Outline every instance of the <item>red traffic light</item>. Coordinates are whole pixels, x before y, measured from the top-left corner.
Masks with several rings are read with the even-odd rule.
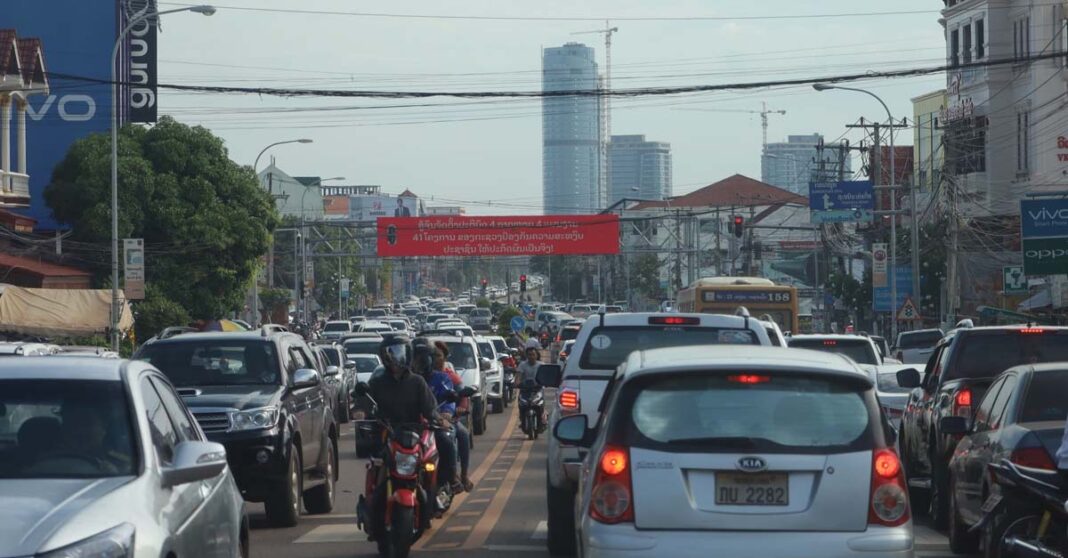
[[[733,218],[733,233],[736,238],[741,238],[743,235],[744,220],[743,216],[735,215]]]
[[[744,218],[741,216],[735,216],[734,219],[734,224],[737,226],[742,226],[744,222]]]
[[[520,276],[520,280],[521,282],[525,282],[527,279],[526,275],[525,274]]]
[[[488,280],[484,278],[481,281],[482,286],[487,286],[488,282]]]

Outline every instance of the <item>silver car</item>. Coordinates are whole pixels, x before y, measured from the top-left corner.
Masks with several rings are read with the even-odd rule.
[[[62,359],[10,359],[0,362],[0,557],[31,556],[42,558],[85,556],[159,557],[163,556],[248,557],[248,521],[241,495],[227,465],[225,447],[208,441],[166,378],[148,363],[111,359],[70,357]]]
[[[884,422],[871,378],[852,361],[839,355],[772,347],[703,346],[636,351],[618,368],[599,427],[590,431],[585,414],[559,419],[553,434],[562,441],[591,448],[582,466],[576,515],[580,556],[673,556],[716,557],[764,556],[781,558],[822,556],[907,557],[914,556],[912,527],[903,468],[893,448],[893,430]]]

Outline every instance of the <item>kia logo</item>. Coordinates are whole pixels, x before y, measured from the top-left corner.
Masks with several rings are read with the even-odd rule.
[[[739,460],[737,465],[738,469],[744,472],[761,472],[767,469],[767,463],[763,458],[750,456],[752,457],[744,457]]]

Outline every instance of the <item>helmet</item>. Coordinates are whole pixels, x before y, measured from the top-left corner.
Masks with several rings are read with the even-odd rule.
[[[433,369],[433,360],[435,348],[428,343],[425,338],[416,338],[412,343],[412,362],[411,364],[413,372],[425,375],[430,373]]]
[[[384,339],[379,348],[379,356],[388,369],[391,365],[396,367],[407,368],[412,365],[413,349],[410,339],[404,335],[399,335]]]

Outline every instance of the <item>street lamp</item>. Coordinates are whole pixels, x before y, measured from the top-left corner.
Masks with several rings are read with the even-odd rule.
[[[305,196],[312,188],[321,187],[322,183],[328,181],[332,181],[345,180],[345,177],[340,177],[322,178],[306,186],[301,198],[301,233],[303,237],[303,241],[301,245],[301,252],[302,272],[307,269],[307,230],[306,232]],[[308,322],[308,311],[306,298],[302,298],[302,313],[304,321]]]
[[[262,156],[267,151],[273,147],[281,145],[295,143],[308,144],[313,143],[313,139],[301,138],[303,139],[286,140],[273,143],[265,147],[256,157],[253,167],[254,174],[258,173],[258,162]]]
[[[874,98],[882,105],[888,116],[890,128],[889,132],[890,146],[890,181],[889,188],[891,192],[890,200],[891,206],[891,245],[889,278],[891,294],[891,338],[896,340],[898,328],[895,314],[897,298],[896,265],[897,254],[896,227],[897,216],[896,209],[896,173],[894,139],[894,121],[890,110],[886,104],[878,95],[867,90],[821,83],[814,83],[813,88],[819,92],[835,89],[864,93]],[[912,265],[912,289],[914,297],[920,297],[919,280],[919,267],[918,228],[915,193],[915,189],[910,187],[910,194],[912,209],[911,257]]]
[[[111,117],[111,183],[112,251],[112,304],[110,324],[113,350],[117,352],[119,348],[120,336],[118,329],[120,306],[118,291],[119,280],[118,229],[118,154],[117,150],[118,134],[118,116],[119,106],[118,81],[116,73],[118,64],[117,59],[120,48],[129,32],[138,24],[146,20],[168,14],[183,12],[191,12],[209,16],[216,12],[216,8],[209,5],[200,5],[162,11],[148,10],[132,18],[116,37],[111,57],[112,104]]]

